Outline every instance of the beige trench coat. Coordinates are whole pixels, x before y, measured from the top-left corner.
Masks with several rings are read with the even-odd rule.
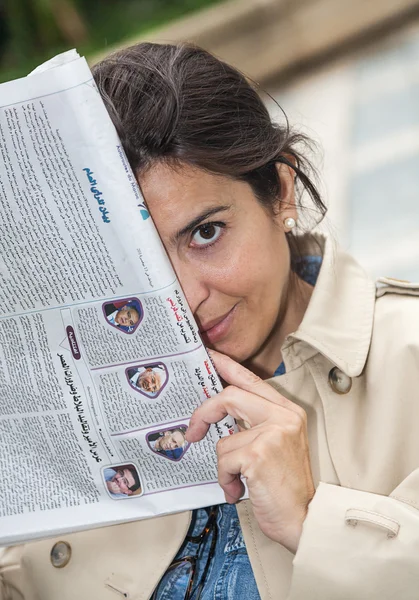
[[[306,519],[298,551],[295,556],[263,535],[253,517],[249,501],[240,502],[238,510],[246,544],[262,600],[418,600],[419,590],[419,285],[384,279],[377,287],[352,258],[333,249],[330,242],[326,242],[323,264],[309,307],[297,332],[289,336],[282,347],[287,373],[269,382],[284,395],[307,410],[312,469],[317,488]],[[120,598],[146,600],[180,546],[188,528],[190,513],[182,514],[83,532],[6,549],[0,557],[0,600],[116,600]],[[71,559],[64,568],[55,568],[50,561],[50,549],[60,539],[67,541],[72,550]],[[330,382],[329,374],[335,367],[342,385]]]

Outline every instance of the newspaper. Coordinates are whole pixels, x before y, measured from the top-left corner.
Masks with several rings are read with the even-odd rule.
[[[218,484],[215,445],[220,437],[233,433],[235,425],[230,416],[212,427],[204,440],[189,446],[184,433],[194,408],[221,390],[221,384],[203,345],[193,317],[143,199],[120,142],[84,59],[72,50],[43,65],[28,77],[0,85],[0,546],[46,536],[206,506],[225,500]]]

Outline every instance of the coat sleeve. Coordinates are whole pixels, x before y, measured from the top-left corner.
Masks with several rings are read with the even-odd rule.
[[[0,600],[24,600],[24,596],[21,590],[21,577],[20,558],[22,546],[15,546],[17,547],[0,548]]]
[[[295,556],[291,589],[287,600],[387,600],[401,599],[406,600],[417,600],[419,596],[419,469],[410,474],[388,497],[323,483],[319,486],[309,508],[298,550]]]

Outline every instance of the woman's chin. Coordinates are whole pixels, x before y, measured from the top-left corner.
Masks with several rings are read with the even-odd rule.
[[[252,356],[252,352],[247,348],[243,348],[236,342],[228,340],[222,341],[215,344],[206,343],[204,338],[204,343],[208,348],[216,351],[228,356],[237,362],[241,363],[247,360]]]

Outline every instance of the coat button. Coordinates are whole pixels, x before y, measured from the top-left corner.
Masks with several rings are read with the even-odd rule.
[[[66,541],[60,541],[55,543],[51,550],[50,555],[50,560],[53,567],[58,568],[62,568],[66,566],[69,562],[71,557],[71,547]]]
[[[351,390],[352,384],[352,379],[335,366],[329,373],[328,379],[331,387],[334,392],[338,394],[347,394]]]

